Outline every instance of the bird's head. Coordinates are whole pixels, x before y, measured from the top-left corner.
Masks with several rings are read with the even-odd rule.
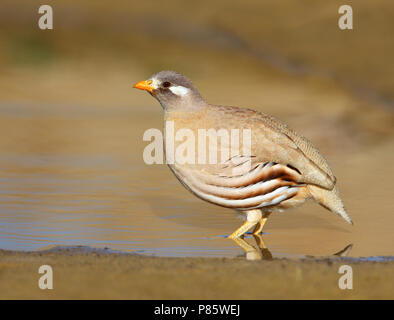
[[[150,79],[138,82],[133,86],[135,88],[147,91],[160,102],[165,111],[176,110],[185,110],[203,107],[207,104],[206,103],[190,80],[184,76],[174,71],[162,71],[153,75]]]

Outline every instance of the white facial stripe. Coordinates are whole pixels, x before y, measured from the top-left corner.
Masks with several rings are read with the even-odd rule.
[[[169,87],[169,90],[171,90],[173,94],[180,96],[184,96],[189,93],[190,90],[187,87],[173,85]],[[150,81],[152,81],[151,85],[154,89],[158,89],[161,85],[161,81],[155,78],[151,78]]]
[[[157,79],[153,78],[148,80],[152,81],[151,85],[154,89],[158,89],[161,83],[160,83]]]
[[[176,95],[180,96],[184,96],[189,93],[190,90],[188,88],[181,86],[170,86],[169,88],[172,92],[173,93]]]

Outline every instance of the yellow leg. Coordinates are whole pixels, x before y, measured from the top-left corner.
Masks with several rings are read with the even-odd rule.
[[[267,247],[265,243],[261,234],[260,234],[253,235],[253,236],[257,244],[261,251],[262,257],[266,260],[271,260],[273,257],[271,253]]]
[[[254,230],[253,231],[253,235],[257,235],[261,233],[266,222],[267,221],[270,214],[271,213],[264,213],[261,219],[257,224]]]
[[[242,237],[232,239],[235,243],[239,245],[245,252],[245,256],[247,260],[261,260],[262,258],[262,256],[260,250],[255,247],[256,246],[250,245],[245,239],[244,241],[243,236],[240,236]]]
[[[257,245],[257,247],[248,243],[247,241],[243,239],[243,235],[238,238],[237,238],[231,239],[244,250],[246,259],[249,260],[272,260],[273,258],[272,254],[266,246],[263,239],[261,234],[257,235],[253,235]]]
[[[246,253],[256,251],[256,248],[244,240],[242,236],[241,237],[232,239],[235,243],[241,247],[245,252]]]
[[[257,224],[262,218],[262,214],[260,210],[251,210],[246,212],[247,216],[247,219],[241,227],[237,229],[234,233],[229,236],[229,238],[233,239],[238,238],[248,231],[251,228]]]

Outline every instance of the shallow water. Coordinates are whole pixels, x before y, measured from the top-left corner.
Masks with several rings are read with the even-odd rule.
[[[243,250],[233,241],[225,237],[243,223],[233,211],[211,205],[197,199],[182,187],[165,165],[146,166],[142,158],[142,152],[147,143],[142,141],[143,131],[153,127],[161,129],[161,113],[159,109],[124,106],[105,108],[2,103],[0,110],[0,248],[11,250],[39,250],[59,245],[66,246],[82,245],[159,256],[202,256],[235,257],[243,254]],[[348,225],[337,217],[312,202],[289,212],[271,215],[265,230],[264,242],[274,256],[312,255],[317,256],[332,255],[352,243],[352,249],[347,253],[349,257],[394,255],[392,182],[394,175],[392,160],[394,153],[392,140],[377,145],[361,148],[355,153],[350,154],[345,151],[331,153],[329,158],[338,179],[342,197],[355,223],[354,227]],[[253,245],[253,239],[248,236],[247,241]]]

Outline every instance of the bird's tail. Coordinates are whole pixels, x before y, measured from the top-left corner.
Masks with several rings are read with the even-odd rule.
[[[331,190],[327,190],[319,187],[318,186],[308,185],[308,189],[313,197],[319,204],[338,215],[348,222],[348,223],[353,225],[353,222],[349,215],[344,207],[342,200],[340,198],[338,190],[336,186]]]

